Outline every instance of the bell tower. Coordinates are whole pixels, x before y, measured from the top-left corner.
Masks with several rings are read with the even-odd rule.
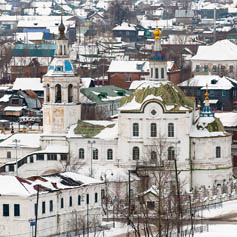
[[[165,55],[162,51],[162,49],[160,40],[160,36],[162,33],[161,31],[157,26],[155,30],[153,33],[155,37],[155,41],[154,46],[151,57],[150,58],[150,80],[159,81],[166,81],[168,80],[167,71],[167,60]]]
[[[79,102],[80,84],[80,77],[76,75],[74,71],[73,66],[69,58],[69,47],[68,40],[65,34],[65,27],[61,17],[61,23],[59,27],[59,32],[58,36],[56,40],[56,46],[55,55],[48,68],[48,71],[45,75],[43,79],[44,83],[44,94],[43,117],[43,131],[44,135],[66,134],[70,126],[77,123],[80,118],[81,111],[81,107]]]

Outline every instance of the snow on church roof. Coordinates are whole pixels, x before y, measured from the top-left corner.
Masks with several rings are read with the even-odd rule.
[[[204,46],[199,46],[198,49],[197,54],[190,59],[193,60],[197,60],[214,61],[237,60],[237,45],[226,39],[224,40],[218,41],[212,45]]]
[[[192,127],[191,130],[190,137],[213,137],[222,136],[226,136],[230,135],[230,134],[224,131],[224,128],[221,122],[218,118],[214,117],[200,117],[195,123]]]
[[[71,126],[70,130],[69,131],[68,136],[73,137],[92,138],[94,138],[106,140],[113,140],[117,138],[118,136],[118,127],[117,120],[115,121],[110,121],[98,120],[92,121],[94,120],[80,121],[82,120],[78,121],[78,124]]]
[[[160,82],[148,81],[144,81],[144,83],[140,85],[137,90],[129,96],[123,97],[121,100],[121,107],[118,109],[121,111],[139,111],[142,109],[142,105],[147,101],[152,99],[157,100],[161,103],[166,111],[175,112],[180,111],[180,112],[192,110],[194,107],[195,102],[193,98],[187,97],[184,95],[180,88],[169,82]]]

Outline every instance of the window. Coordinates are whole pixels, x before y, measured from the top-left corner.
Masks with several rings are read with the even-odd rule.
[[[134,136],[138,137],[139,135],[139,124],[137,123],[133,123],[133,136]]]
[[[9,150],[7,153],[7,158],[11,158],[11,152]]]
[[[33,163],[34,162],[33,157],[33,155],[31,155],[30,158],[30,163]]]
[[[70,196],[69,199],[69,206],[72,207],[72,196]]]
[[[15,169],[13,164],[9,165],[9,172],[14,172]]]
[[[47,154],[47,160],[57,160],[57,154]]]
[[[99,202],[98,201],[98,193],[95,193],[95,203]]]
[[[161,68],[161,78],[164,79],[164,68]]]
[[[37,154],[36,156],[36,160],[44,160],[44,154]]]
[[[229,72],[233,72],[233,65],[230,65],[229,68]]]
[[[9,216],[9,204],[3,204],[3,216]]]
[[[56,66],[55,71],[58,72],[63,72],[63,66]]]
[[[68,87],[68,103],[74,102],[73,101],[73,87],[71,83]]]
[[[222,90],[222,96],[226,96],[226,90]]]
[[[204,65],[204,72],[208,72],[208,65]]]
[[[155,151],[151,151],[151,163],[153,163],[153,164],[157,162],[157,153]]]
[[[196,72],[200,72],[200,65],[196,65]]]
[[[113,160],[113,150],[112,149],[108,149],[107,152],[107,160]]]
[[[147,208],[151,210],[153,210],[155,208],[155,204],[154,201],[147,201]]]
[[[62,154],[60,155],[61,159],[62,160],[67,160],[67,154]]]
[[[222,147],[218,146],[216,148],[216,158],[221,158],[221,148]]]
[[[11,103],[12,101],[12,104],[17,105],[19,104],[19,99],[12,99]]]
[[[65,199],[61,198],[61,208],[64,208],[64,200]]]
[[[216,96],[215,95],[214,90],[210,90],[209,96],[212,97]]]
[[[20,205],[18,204],[14,204],[14,216],[20,216]]]
[[[221,72],[224,73],[225,71],[225,66],[221,66]]]
[[[175,152],[174,147],[169,147],[168,150],[168,160],[174,160],[175,158]]]
[[[81,197],[82,196],[78,195],[78,204],[80,207],[81,203]]]
[[[36,217],[38,214],[38,207],[36,202],[34,205],[34,213]]]
[[[55,103],[61,103],[61,85],[57,84],[55,87]]]
[[[151,137],[156,137],[157,135],[157,128],[156,123],[151,123],[151,127],[150,131],[151,133]]]
[[[50,86],[51,85],[47,84],[46,89],[46,102],[49,102],[50,100]]]
[[[139,148],[137,147],[133,147],[133,153],[132,154],[133,160],[139,160]]]
[[[93,158],[94,160],[98,160],[98,149],[93,149]]]
[[[168,126],[168,137],[174,137],[174,124],[173,123],[169,123]]]
[[[153,78],[153,68],[151,68],[151,78]]]
[[[84,159],[84,150],[85,149],[81,148],[79,150],[79,159]]]
[[[89,202],[89,194],[86,194],[86,203],[88,206]]]
[[[126,77],[125,81],[126,79],[126,82],[131,82],[132,80],[132,78],[130,77]]]
[[[158,68],[155,68],[155,78],[158,79],[159,77]]]
[[[216,65],[213,65],[212,71],[215,72],[217,72],[217,68]]]
[[[50,206],[49,211],[52,212],[53,210],[53,200],[50,200],[49,205]]]
[[[42,203],[42,214],[45,214],[46,205],[44,200]]]

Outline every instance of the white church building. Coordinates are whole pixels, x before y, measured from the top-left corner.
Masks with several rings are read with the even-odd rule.
[[[178,87],[168,81],[166,70],[167,64],[166,58],[162,51],[159,37],[161,32],[158,28],[154,31],[155,39],[154,49],[150,59],[150,79],[142,82],[130,96],[122,98],[117,119],[109,121],[80,121],[80,79],[74,72],[72,64],[69,59],[68,50],[68,41],[64,34],[64,26],[60,25],[55,57],[49,66],[48,72],[44,77],[44,90],[45,94],[43,109],[43,133],[40,138],[40,147],[18,159],[16,164],[14,159],[0,167],[0,173],[15,174],[17,169],[18,176],[24,177],[54,173],[64,170],[72,170],[95,178],[99,178],[110,169],[120,181],[120,176],[129,169],[135,169],[139,166],[146,166],[163,167],[176,160],[180,180],[184,183],[187,190],[202,186],[222,185],[232,179],[231,135],[225,131],[221,123],[209,109],[208,91],[206,95],[206,105],[202,113],[195,106],[195,102],[192,98],[186,97]],[[162,152],[158,146],[162,143]]]

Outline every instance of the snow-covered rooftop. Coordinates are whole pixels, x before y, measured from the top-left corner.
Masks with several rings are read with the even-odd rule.
[[[86,185],[95,184],[101,184],[102,181],[89,177],[80,174],[69,172],[65,172],[63,173],[45,176],[36,176],[25,179],[13,176],[0,176],[0,195],[19,196],[25,196],[25,197],[37,194],[37,185],[41,185],[40,186],[39,192],[46,192],[58,190],[62,189],[66,189],[78,187]],[[65,179],[70,177],[71,181]]]
[[[226,77],[221,77],[217,75],[195,75],[194,77],[179,84],[179,86],[184,87],[201,87],[201,89],[206,89],[206,86],[208,86],[208,89],[221,90],[228,90],[234,87],[233,83],[234,84],[237,84],[237,81],[236,81],[233,79]]]
[[[2,142],[0,143],[0,147],[15,147],[16,143],[14,142],[15,138],[18,142],[18,146],[19,146],[22,148],[39,148],[40,146],[40,134],[26,133],[16,133]]]
[[[212,45],[204,46],[199,46],[197,53],[195,56],[193,56],[191,60],[193,60],[218,61],[237,60],[237,45],[226,39],[224,40],[218,41]]]
[[[16,78],[16,79],[13,85],[13,90],[26,90],[39,91],[43,91],[43,83],[41,79],[42,78]]]
[[[235,112],[223,112],[217,113],[216,111],[215,115],[218,119],[219,118],[222,123],[224,127],[236,127],[237,125],[237,113]]]
[[[149,62],[145,61],[120,61],[112,60],[112,61],[107,72],[149,72]]]

